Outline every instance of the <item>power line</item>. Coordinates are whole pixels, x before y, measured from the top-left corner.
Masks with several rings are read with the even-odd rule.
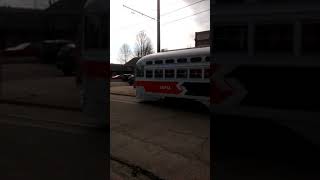
[[[155,20],[156,20],[156,19],[145,14],[141,12],[131,8],[127,6],[123,5],[123,7],[127,8],[142,15],[152,19]]]
[[[164,25],[178,21],[191,17],[205,12],[210,11],[210,9],[209,9],[202,11],[191,15],[189,16],[188,16],[178,19],[161,24]]]
[[[199,3],[204,1],[208,1],[206,0],[202,0],[195,2],[183,7],[170,11],[161,15],[162,16],[164,16],[172,13],[180,10],[191,6]]]

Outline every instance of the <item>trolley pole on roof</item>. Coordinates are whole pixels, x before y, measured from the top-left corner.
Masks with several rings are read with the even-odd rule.
[[[160,40],[160,0],[157,0],[157,52],[160,52],[160,43],[161,45]]]

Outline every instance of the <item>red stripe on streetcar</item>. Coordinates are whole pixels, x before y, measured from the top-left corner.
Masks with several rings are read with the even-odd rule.
[[[103,78],[108,79],[109,71],[109,67],[110,67],[108,63],[106,62],[88,61],[86,61],[81,64],[83,72],[87,77],[96,78]]]
[[[166,82],[148,81],[136,81],[135,84],[136,87],[140,86],[144,87],[145,91],[148,92],[157,93],[170,94],[174,94],[176,95],[181,93],[182,91],[177,86],[178,82]]]

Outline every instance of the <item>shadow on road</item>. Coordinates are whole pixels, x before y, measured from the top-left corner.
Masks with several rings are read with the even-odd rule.
[[[207,114],[209,117],[210,113],[210,110],[206,106],[199,102],[191,100],[174,98],[166,98],[166,99],[158,101],[153,102],[149,101],[143,102],[140,103],[146,104],[157,107],[160,107],[164,109],[168,109],[180,111],[196,113],[203,114]]]

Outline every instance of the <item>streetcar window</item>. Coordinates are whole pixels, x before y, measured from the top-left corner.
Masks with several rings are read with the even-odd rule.
[[[205,69],[204,72],[204,78],[209,78],[210,76],[210,69]]]
[[[136,68],[136,76],[139,77],[144,77],[144,70],[139,68]]]
[[[169,59],[165,60],[166,65],[167,64],[170,64],[174,63],[174,59]]]
[[[210,62],[210,57],[208,55],[206,58],[205,56],[205,61],[208,62]]]
[[[174,78],[174,70],[172,69],[166,69],[165,72],[165,78]]]
[[[176,73],[176,77],[179,78],[187,78],[188,77],[188,73],[187,69],[177,69]]]
[[[190,61],[191,62],[201,62],[202,58],[200,57],[193,57],[195,58],[191,58]]]
[[[146,65],[152,65],[154,63],[152,61],[148,61],[147,60]]]
[[[163,61],[161,60],[157,60],[156,59],[155,64],[163,64]]]
[[[152,78],[153,76],[153,71],[151,70],[146,70],[146,78]]]
[[[181,58],[177,59],[177,62],[180,63],[186,63],[187,61],[187,59],[185,58]]]
[[[190,78],[202,78],[202,70],[200,69],[190,69]]]
[[[155,78],[163,78],[163,69],[156,69],[155,72]]]

